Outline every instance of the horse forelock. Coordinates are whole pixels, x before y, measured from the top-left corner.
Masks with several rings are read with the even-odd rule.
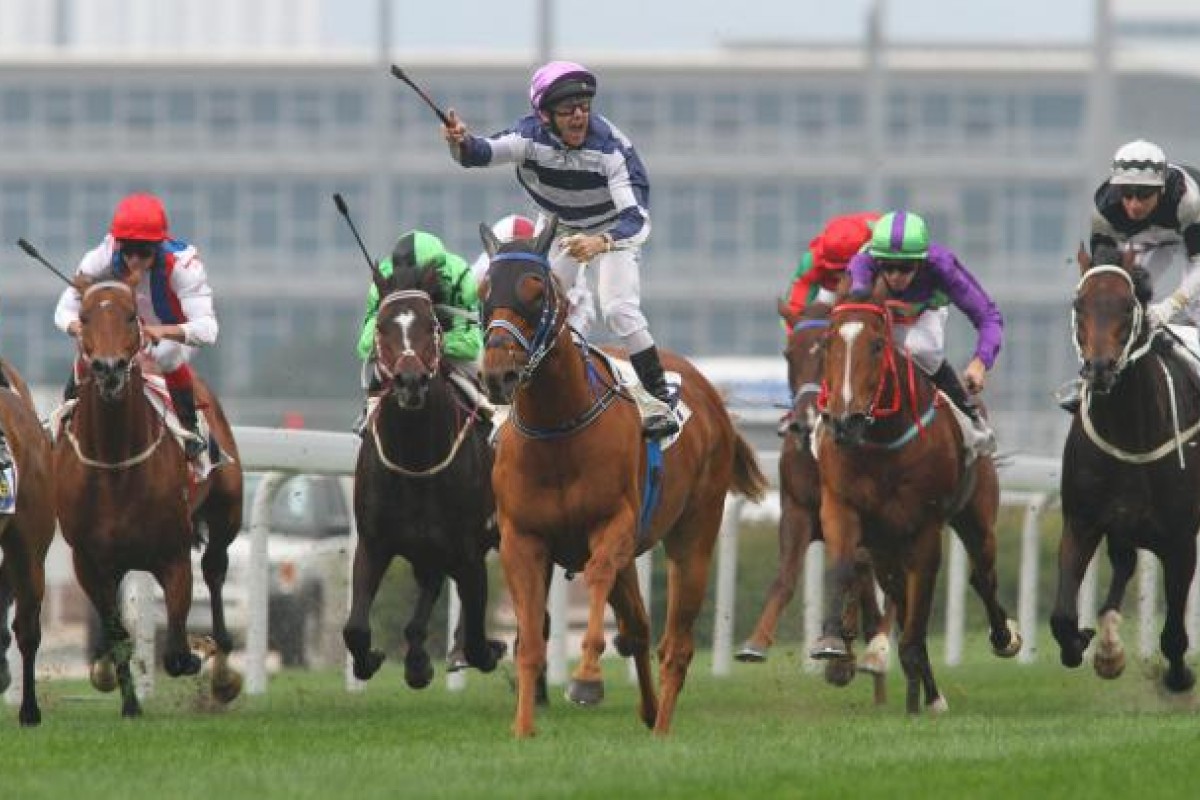
[[[103,291],[116,290],[133,300],[133,289],[123,282],[114,280],[105,280],[91,285],[86,289],[82,295],[82,300],[87,301],[90,297]]]

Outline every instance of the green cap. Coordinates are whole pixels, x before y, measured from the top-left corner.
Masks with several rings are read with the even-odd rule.
[[[876,259],[921,259],[927,256],[929,244],[928,228],[924,220],[916,214],[904,211],[888,212],[874,224],[869,245],[869,254]]]
[[[394,265],[413,267],[423,270],[430,267],[440,267],[445,264],[447,253],[442,241],[435,235],[423,231],[415,230],[404,233],[397,241],[390,256],[380,266],[385,275],[390,275]]]

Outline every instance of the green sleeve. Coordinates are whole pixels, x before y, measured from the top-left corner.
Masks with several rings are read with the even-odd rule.
[[[360,358],[365,361],[369,358],[373,350],[377,317],[380,301],[378,290],[373,281],[369,289],[365,312],[357,346],[357,351]],[[392,265],[389,257],[379,263],[378,268],[381,275],[386,278],[392,275]]]
[[[466,261],[456,254],[448,253],[444,264],[439,270],[439,277],[449,304],[466,311],[478,314],[479,306],[477,284]],[[455,316],[451,320],[445,335],[443,350],[448,357],[463,360],[476,360],[482,351],[483,339],[481,329],[477,321]]]
[[[814,265],[813,257],[810,249],[806,249],[802,255],[792,276],[792,280],[799,278],[810,271]]]

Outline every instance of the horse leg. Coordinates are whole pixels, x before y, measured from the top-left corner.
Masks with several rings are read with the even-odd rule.
[[[18,719],[21,726],[35,726],[41,723],[41,714],[35,691],[35,665],[42,634],[40,616],[45,587],[44,550],[40,555],[30,552],[20,532],[11,527],[4,533],[11,538],[6,547],[5,561],[9,566],[3,570],[8,576],[0,578],[0,607],[4,610],[3,621],[7,622],[7,610],[15,594],[16,601],[13,628],[22,658],[22,696]],[[0,655],[0,661],[5,663],[3,653],[9,643],[5,640]],[[1,638],[7,638],[6,630]]]
[[[7,652],[12,639],[9,627],[9,609],[13,603],[13,595],[7,575],[6,563],[10,560],[5,558],[0,560],[0,694],[5,693],[11,684],[11,674],[7,659]]]
[[[1160,649],[1168,663],[1168,669],[1164,677],[1164,684],[1170,692],[1179,693],[1191,690],[1195,684],[1195,675],[1183,660],[1188,647],[1188,637],[1184,621],[1187,597],[1196,562],[1195,536],[1187,535],[1183,547],[1183,553],[1173,553],[1170,559],[1162,559],[1167,603],[1164,625],[1160,638]]]
[[[621,511],[589,536],[590,554],[582,572],[588,593],[588,612],[586,629],[581,642],[581,658],[568,683],[566,698],[578,705],[596,705],[604,699],[604,687],[600,659],[606,648],[604,621],[605,610],[619,572],[633,563],[635,553],[633,532],[636,528],[636,520],[629,511]]]
[[[352,600],[346,623],[343,628],[343,641],[353,660],[353,674],[357,680],[368,681],[378,670],[384,659],[384,652],[371,648],[371,632],[369,618],[370,609],[383,577],[392,559],[391,555],[374,551],[369,547],[367,539],[360,535],[355,551],[352,573]]]
[[[649,656],[650,646],[650,622],[641,593],[635,564],[631,563],[619,573],[609,600],[618,624],[618,634],[613,642],[619,654],[634,659],[640,696],[638,716],[652,730],[656,721],[658,703],[651,673]]]
[[[1058,573],[1059,577],[1055,603],[1050,620],[1052,633],[1059,645],[1061,664],[1072,669],[1081,665],[1085,651],[1094,635],[1094,630],[1080,630],[1078,626],[1078,593],[1086,571],[1099,543],[1099,533],[1091,526],[1085,526],[1064,507],[1063,514],[1063,524],[1058,557]],[[1117,577],[1117,566],[1114,562],[1114,584]]]
[[[990,642],[995,655],[1002,658],[1011,658],[1020,651],[1022,640],[1015,621],[1010,619],[1007,612],[998,600],[998,584],[995,567],[996,553],[996,543],[994,531],[994,506],[979,497],[985,488],[981,486],[977,488],[976,499],[959,515],[952,520],[952,527],[968,554],[971,566],[969,582],[985,608],[990,631]]]
[[[217,535],[212,513],[206,516],[209,533],[209,539],[201,560],[203,578],[209,592],[214,644],[213,665],[211,680],[211,689],[214,698],[223,703],[229,703],[239,695],[242,687],[242,675],[229,666],[228,658],[233,649],[233,640],[228,631],[224,612],[223,589],[227,573],[228,561],[227,547],[232,535]]]
[[[910,555],[904,583],[905,600],[903,604],[905,610],[904,627],[899,646],[899,656],[906,678],[906,711],[911,714],[920,713],[920,695],[923,688],[927,708],[933,713],[942,713],[948,709],[945,699],[940,696],[934,680],[926,642],[928,625],[933,603],[937,576],[941,561],[941,525],[934,525],[918,533],[918,538]]]
[[[504,642],[486,638],[486,610],[488,594],[488,577],[483,555],[481,554],[459,568],[454,576],[455,582],[461,603],[462,611],[455,635],[457,648],[461,648],[467,664],[486,673],[494,671],[499,659],[504,656],[506,649]]]
[[[1098,616],[1098,626],[1095,651],[1093,655],[1093,668],[1098,676],[1105,679],[1115,679],[1123,673],[1126,664],[1125,651],[1119,630],[1122,620],[1120,610],[1128,584],[1136,570],[1137,557],[1135,548],[1122,544],[1117,544],[1115,539],[1109,539],[1107,549],[1112,571],[1109,588]]]
[[[849,607],[858,602],[851,590],[855,572],[855,556],[861,541],[861,521],[856,511],[839,502],[823,489],[821,509],[821,525],[826,543],[825,614],[821,636],[810,650],[810,657],[818,659],[845,659],[849,657],[844,624]]]
[[[549,576],[552,564],[544,542],[540,539],[510,529],[506,520],[501,518],[500,556],[517,623],[517,634],[515,659],[517,674],[517,706],[512,727],[515,737],[524,738],[535,735],[534,712],[537,683],[545,680],[547,630],[549,625],[546,604]]]
[[[445,575],[441,570],[413,564],[413,572],[418,584],[418,598],[412,615],[404,630],[407,647],[405,658],[405,681],[410,688],[423,689],[432,682],[434,675],[432,663],[426,648],[429,620],[445,580]]]
[[[185,555],[165,565],[156,576],[163,590],[167,619],[167,633],[162,665],[169,676],[174,677],[198,674],[201,667],[201,658],[190,649],[187,638],[186,625],[192,598],[192,570],[189,556]]]
[[[128,665],[132,655],[132,642],[120,616],[117,599],[119,584],[125,573],[113,574],[108,564],[102,567],[99,559],[76,548],[71,553],[77,580],[92,604],[100,620],[104,640],[100,652],[93,661],[89,675],[92,686],[100,692],[110,692],[120,686],[122,698],[122,715],[128,717],[139,716],[141,712]]]
[[[818,524],[817,514],[811,509],[803,508],[793,499],[785,495],[782,503],[779,527],[779,566],[777,574],[768,590],[766,602],[752,634],[735,655],[736,660],[749,663],[766,662],[768,650],[774,642],[779,617],[793,599],[804,555],[813,538],[813,530]]]

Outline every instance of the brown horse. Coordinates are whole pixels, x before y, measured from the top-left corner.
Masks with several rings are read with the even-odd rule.
[[[11,639],[8,629],[8,611],[15,597],[16,609],[13,626],[22,658],[22,697],[18,718],[20,725],[31,726],[41,723],[41,714],[35,691],[35,662],[41,639],[40,613],[45,587],[44,562],[54,534],[55,524],[52,500],[53,488],[49,440],[39,421],[26,385],[14,368],[0,360],[0,364],[11,390],[0,390],[0,425],[6,436],[17,474],[17,499],[13,514],[0,514],[0,622],[0,695],[10,686],[11,676],[5,655]]]
[[[1165,578],[1166,613],[1159,645],[1169,664],[1162,681],[1170,692],[1185,692],[1193,688],[1196,676],[1183,660],[1189,646],[1184,614],[1196,562],[1196,532],[1200,524],[1200,461],[1193,449],[1200,426],[1200,388],[1194,356],[1186,355],[1168,331],[1157,331],[1148,324],[1144,313],[1152,291],[1146,271],[1132,266],[1132,252],[1123,257],[1112,249],[1095,252],[1096,267],[1081,247],[1078,258],[1082,275],[1074,299],[1073,325],[1084,381],[1081,404],[1064,445],[1061,480],[1063,526],[1059,552],[1059,585],[1050,624],[1065,667],[1078,667],[1095,631],[1078,628],[1078,591],[1088,566],[1102,539],[1106,541],[1112,572],[1108,593],[1099,613],[1100,634],[1094,658],[1094,670],[1103,678],[1116,678],[1123,671],[1126,656],[1119,636],[1120,610],[1126,586],[1136,568],[1136,548],[1146,549],[1159,558]]]
[[[745,663],[763,663],[774,640],[780,614],[792,600],[809,543],[823,539],[820,523],[820,487],[818,466],[811,449],[811,436],[819,415],[817,401],[823,369],[822,346],[829,324],[830,305],[812,302],[799,314],[780,302],[779,311],[789,330],[784,356],[787,362],[789,387],[792,394],[791,423],[782,445],[779,466],[781,513],[779,523],[779,568],[753,632],[735,656]],[[857,668],[876,675],[877,700],[883,701],[884,682],[877,679],[886,673],[893,608],[889,602],[886,616],[877,604],[874,575],[867,552],[860,549],[857,560],[855,590],[860,602],[851,605],[851,610],[862,612],[861,629],[869,648]],[[841,686],[853,678],[855,662],[853,658],[828,660],[826,667],[826,679]],[[846,620],[847,631],[858,630],[859,620]]]
[[[180,445],[167,431],[162,417],[145,395],[142,358],[143,335],[132,292],[122,283],[107,280],[84,289],[80,317],[79,356],[83,369],[78,402],[55,442],[56,506],[63,536],[72,547],[76,576],[99,616],[105,632],[105,652],[94,654],[92,683],[103,692],[114,688],[112,668],[121,689],[123,716],[141,714],[130,671],[132,643],[120,617],[117,599],[120,580],[132,569],[151,572],[163,588],[169,626],[162,664],[170,676],[197,674],[201,659],[190,650],[185,628],[192,597],[191,547],[201,545],[200,523],[207,534],[201,569],[211,596],[215,660],[212,685],[214,697],[227,702],[240,692],[240,677],[227,666],[233,643],[225,624],[222,590],[228,563],[226,550],[241,526],[242,474],[230,428],[216,399],[198,378],[196,382],[197,407],[204,410],[212,438],[230,458],[196,483]]]
[[[501,429],[493,475],[501,540],[501,558],[517,619],[517,705],[513,733],[522,737],[534,734],[535,684],[545,664],[546,575],[552,561],[584,576],[590,600],[581,660],[566,691],[570,701],[593,705],[604,697],[600,657],[605,648],[603,617],[606,600],[612,607],[619,627],[614,645],[621,655],[635,659],[640,695],[639,718],[658,734],[667,734],[694,650],[693,625],[703,603],[712,553],[728,491],[760,498],[766,483],[748,443],[736,432],[718,393],[688,361],[667,354],[666,366],[682,375],[682,400],[692,413],[676,441],[663,451],[642,441],[639,413],[605,362],[577,339],[566,323],[568,302],[546,259],[557,223],[553,218],[537,238],[501,244],[484,225],[480,231],[492,264],[480,290],[488,323],[483,376],[494,401],[513,403],[509,423]],[[661,696],[657,696],[650,668],[650,623],[637,580],[634,557],[662,541],[668,561],[667,625],[658,648]]]
[[[826,343],[823,390],[823,429],[819,444],[822,525],[827,549],[826,615],[822,635],[811,652],[815,658],[846,656],[843,603],[854,602],[850,591],[859,547],[865,545],[886,594],[896,605],[901,625],[899,656],[906,678],[906,708],[909,713],[919,713],[921,688],[930,711],[943,712],[947,707],[935,684],[925,640],[940,563],[943,527],[949,522],[965,546],[972,563],[970,582],[985,604],[993,649],[998,656],[1011,657],[1020,650],[1020,636],[996,596],[994,528],[999,504],[999,480],[990,456],[969,461],[964,452],[961,429],[929,380],[907,355],[895,348],[885,285],[878,280],[871,298],[841,304],[834,307]]]
[[[462,652],[465,663],[490,673],[505,650],[504,642],[485,638],[488,579],[485,556],[499,541],[492,523],[494,504],[491,488],[492,451],[478,417],[479,410],[465,403],[451,383],[442,351],[443,317],[459,310],[445,304],[436,272],[395,264],[390,278],[375,272],[375,285],[381,298],[376,324],[375,355],[382,388],[379,405],[368,421],[355,469],[355,513],[359,533],[353,561],[353,599],[343,633],[357,679],[369,680],[382,664],[384,652],[372,648],[369,612],[383,576],[394,557],[401,556],[410,562],[420,593],[406,629],[405,680],[411,688],[425,688],[435,674],[426,647],[429,619],[448,575],[454,580],[462,603]]]

